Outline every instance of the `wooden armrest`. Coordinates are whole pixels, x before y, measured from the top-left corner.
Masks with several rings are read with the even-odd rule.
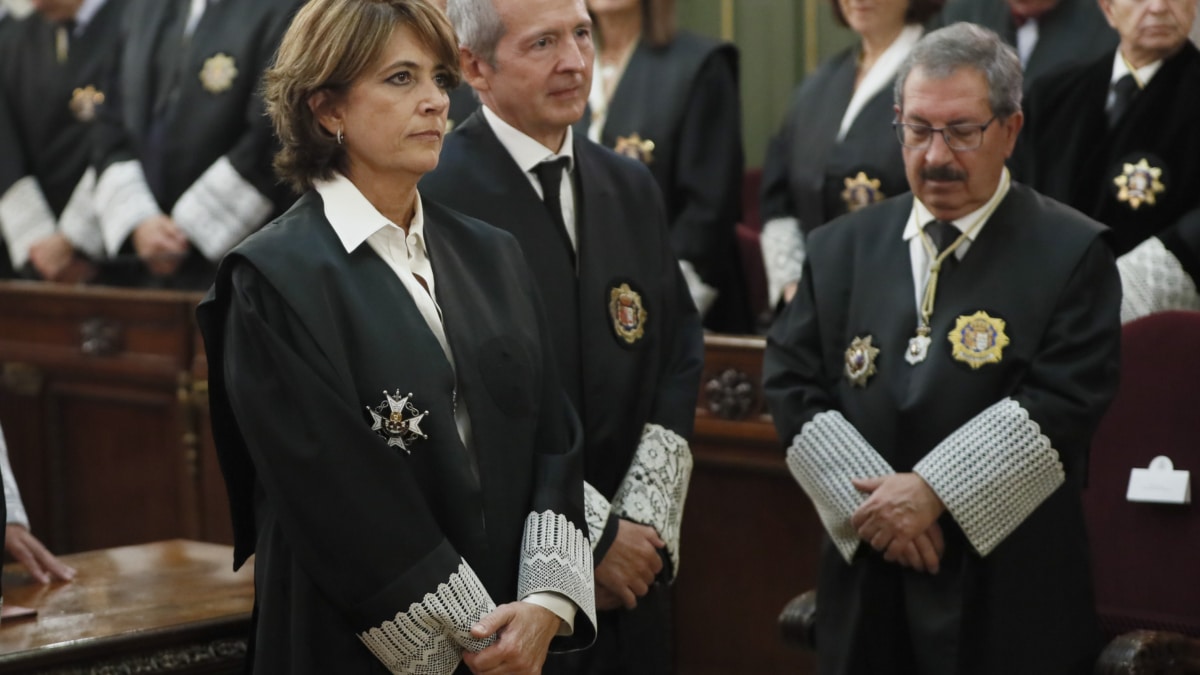
[[[1186,675],[1200,672],[1200,639],[1172,632],[1140,630],[1119,635],[1106,646],[1097,661],[1094,675]]]
[[[816,616],[817,594],[815,589],[811,589],[792,599],[784,608],[778,618],[778,622],[784,642],[790,645],[815,651],[816,645]]]

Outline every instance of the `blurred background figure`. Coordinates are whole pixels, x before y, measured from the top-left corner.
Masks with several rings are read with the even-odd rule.
[[[53,580],[67,581],[74,578],[76,571],[58,560],[31,532],[25,509],[9,462],[6,443],[2,428],[0,431],[0,477],[3,483],[4,501],[4,511],[0,513],[4,518],[6,524],[3,540],[4,550],[19,563],[25,566],[30,575],[42,583],[48,583]]]
[[[126,285],[201,289],[210,285],[220,256],[293,201],[270,171],[275,143],[259,92],[261,78],[300,0],[132,0],[118,39],[122,46],[116,67],[116,85],[110,89],[97,138],[97,179],[95,199],[107,252],[130,264],[115,268],[110,281]]]
[[[940,9],[943,0],[830,0],[836,19],[859,35],[860,42],[837,55],[811,75],[797,88],[780,132],[770,142],[764,164],[761,200],[764,225],[761,242],[768,285],[768,303],[789,302],[800,278],[805,257],[805,239],[813,229],[837,217],[908,190],[901,153],[891,125],[895,117],[892,93],[896,70],[923,33],[922,25]]]
[[[674,0],[588,0],[587,6],[595,22],[596,65],[586,112],[574,131],[647,165],[663,192],[673,247],[707,330],[742,334],[751,330],[751,319],[734,229],[740,219],[744,167],[737,47],[677,29]]]
[[[18,276],[69,283],[88,281],[97,273],[93,262],[103,257],[102,239],[91,201],[94,172],[88,171],[92,151],[91,137],[98,112],[104,104],[113,54],[118,50],[119,22],[127,0],[36,0],[36,14],[14,23],[0,47],[0,146],[6,150],[0,155],[0,220],[10,262]]]

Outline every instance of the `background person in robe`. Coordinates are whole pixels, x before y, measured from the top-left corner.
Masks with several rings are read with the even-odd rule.
[[[989,30],[962,22],[931,33],[918,42],[896,75],[897,127],[912,193],[891,198],[814,231],[800,289],[770,332],[764,364],[765,393],[793,474],[814,503],[828,534],[822,548],[818,587],[819,675],[1083,675],[1092,673],[1100,645],[1081,496],[1091,436],[1117,388],[1120,286],[1104,226],[1009,179],[1005,165],[1022,125],[1020,64],[1014,51]]]
[[[439,162],[450,88],[459,81],[457,42],[444,14],[424,0],[310,0],[288,30],[267,80],[266,100],[282,146],[275,163],[281,177],[304,194],[289,212],[236,247],[222,262],[214,289],[197,311],[211,367],[214,434],[234,516],[236,565],[255,552],[256,608],[251,665],[255,673],[478,673],[537,673],[555,636],[558,648],[581,648],[595,638],[592,563],[582,505],[582,457],[577,420],[564,401],[537,292],[515,239],[420,197],[416,181]]]
[[[48,583],[53,580],[69,581],[74,578],[76,571],[60,561],[31,533],[28,518],[9,462],[6,440],[0,428],[0,478],[3,484],[4,504],[6,513],[3,549],[15,560],[23,565],[32,577],[41,583]]]
[[[940,9],[942,0],[881,0],[872,3],[859,0],[830,0],[835,18],[860,36],[860,43],[838,54],[809,77],[797,88],[779,133],[770,142],[764,164],[761,197],[764,226],[761,238],[770,304],[789,301],[795,292],[805,257],[805,238],[815,228],[841,215],[907,190],[900,151],[894,142],[891,87],[896,69],[922,34],[922,24]]]
[[[645,165],[591,142],[571,128],[584,114],[593,68],[592,21],[582,0],[450,0],[448,10],[459,36],[464,76],[478,93],[484,106],[447,136],[440,166],[421,181],[421,193],[514,234],[521,244],[546,303],[562,385],[583,419],[585,451],[586,506],[595,560],[600,629],[596,646],[583,652],[551,656],[544,673],[671,673],[672,634],[669,584],[680,561],[680,527],[692,463],[689,445],[703,359],[703,330],[672,248],[660,190]]]
[[[1026,108],[1029,122],[1013,163],[1017,178],[1047,195],[1068,204],[1112,228],[1114,252],[1121,256],[1148,238],[1168,228],[1200,205],[1200,92],[1200,52],[1188,39],[1188,32],[1197,14],[1198,0],[1098,0],[1106,18],[1120,36],[1120,46],[1096,60],[1044,78],[1030,91]]]
[[[728,333],[750,333],[752,325],[735,232],[741,213],[744,160],[741,133],[741,110],[737,47],[676,28],[674,0],[588,0],[587,6],[595,22],[596,70],[592,79],[588,113],[575,125],[575,133],[646,163],[661,188],[670,225],[671,239],[690,291],[708,329]]]
[[[40,0],[35,5],[37,14],[14,25],[0,60],[0,144],[7,149],[0,157],[0,223],[13,268],[24,277],[71,283],[85,282],[96,275],[95,261],[105,257],[100,230],[91,200],[95,173],[88,170],[93,149],[92,136],[98,111],[104,104],[114,54],[118,49],[119,26],[126,0]]]
[[[97,133],[95,201],[107,254],[128,263],[103,280],[119,284],[203,290],[211,283],[217,261],[238,242],[288,206],[293,198],[270,171],[274,142],[259,93],[262,73],[272,61],[280,38],[301,0],[131,0],[118,40],[122,46]]]

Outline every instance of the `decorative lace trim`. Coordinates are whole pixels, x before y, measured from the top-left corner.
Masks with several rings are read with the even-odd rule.
[[[32,176],[25,176],[13,184],[0,198],[0,222],[14,269],[20,269],[28,261],[30,248],[36,243],[56,233],[56,223],[55,218],[36,179]]]
[[[1025,409],[1012,399],[1006,398],[986,409],[951,434],[913,467],[942,500],[968,539],[981,556],[986,556],[1013,531],[1050,495],[1065,481],[1065,474],[1058,454]]]
[[[104,246],[109,255],[116,255],[135,228],[144,220],[162,212],[147,183],[142,165],[138,160],[127,160],[112,164],[100,175],[95,188],[95,208],[100,218]]]
[[[99,216],[95,209],[94,195],[96,180],[95,168],[89,167],[81,178],[59,218],[59,229],[72,244],[75,249],[94,259],[102,258],[104,254],[104,244]]]
[[[242,177],[226,157],[222,157],[188,188],[173,207],[172,217],[200,252],[210,260],[216,261],[246,237],[263,225],[273,208],[272,202]]]
[[[411,604],[407,611],[398,613],[395,618],[358,635],[361,641],[391,673],[410,675],[450,675],[460,663],[462,650],[479,651],[494,642],[494,635],[479,641],[469,635],[470,627],[496,608],[487,591],[467,562],[463,560],[455,573],[433,593],[427,594],[421,602]]]
[[[584,503],[585,519],[587,523],[592,551],[595,547],[602,536],[606,526],[611,509],[611,503],[594,487],[585,481],[584,486]]]
[[[828,411],[818,414],[801,428],[787,451],[787,463],[792,474],[813,503],[824,526],[836,547],[846,561],[850,563],[860,543],[860,538],[849,520],[868,496],[853,487],[851,480],[891,475],[895,473],[892,468],[851,424],[837,411]]]
[[[768,304],[773,307],[780,299],[784,286],[801,278],[804,262],[806,258],[806,243],[801,232],[798,219],[790,217],[772,219],[765,224],[759,236],[768,288]]]
[[[562,594],[573,602],[585,613],[592,625],[596,625],[592,550],[587,536],[563,515],[548,510],[541,513],[530,513],[526,520],[518,583],[518,598],[524,598],[530,594],[547,591]]]
[[[1188,275],[1175,255],[1157,237],[1152,237],[1118,259],[1117,264],[1123,286],[1123,296],[1121,308],[1121,322],[1125,323],[1156,312],[1172,310],[1200,310],[1200,298],[1195,281]]]
[[[674,573],[678,572],[680,532],[684,506],[693,465],[693,460],[687,441],[677,434],[657,424],[647,424],[644,429],[634,458],[612,501],[612,509],[626,519],[654,527],[666,545]]]

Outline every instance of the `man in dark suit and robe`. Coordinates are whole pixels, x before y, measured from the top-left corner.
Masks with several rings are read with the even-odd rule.
[[[1010,180],[1005,164],[1022,126],[1020,65],[1016,53],[988,29],[960,23],[923,37],[897,74],[897,124],[911,191],[853,213],[813,232],[801,287],[770,333],[764,366],[765,392],[793,474],[814,504],[828,534],[823,546],[818,589],[819,675],[1083,675],[1091,672],[1100,646],[1081,500],[1090,438],[1117,387],[1120,286],[1103,226]]]
[[[669,582],[679,561],[679,527],[691,466],[689,445],[702,362],[702,329],[670,242],[661,196],[651,174],[643,165],[573,134],[571,127],[584,113],[592,70],[591,21],[582,0],[450,0],[448,12],[462,43],[464,77],[478,93],[483,107],[447,135],[438,168],[421,181],[422,195],[511,232],[520,241],[546,305],[563,387],[583,420],[587,512],[594,551],[600,624],[597,644],[590,651],[548,659],[546,673],[666,673],[670,667]]]

